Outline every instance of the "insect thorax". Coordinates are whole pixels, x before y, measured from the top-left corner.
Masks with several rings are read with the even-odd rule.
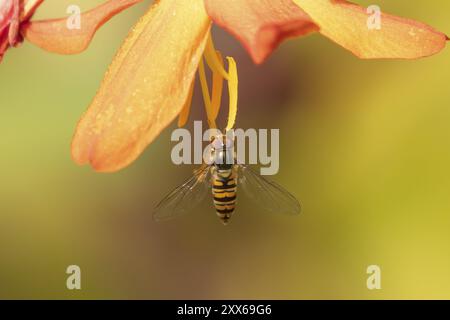
[[[225,136],[219,136],[214,139],[212,143],[211,156],[211,162],[217,170],[230,170],[233,168],[235,161],[234,156],[234,152],[233,141]]]

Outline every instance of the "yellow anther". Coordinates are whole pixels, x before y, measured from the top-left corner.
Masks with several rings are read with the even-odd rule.
[[[219,51],[215,50],[211,35],[209,35],[206,48],[204,53],[204,57],[200,60],[198,69],[202,93],[209,127],[213,129],[217,128],[216,122],[220,109],[223,91],[223,81],[225,78],[228,82],[229,98],[229,112],[226,130],[228,131],[234,127],[237,114],[238,92],[238,79],[237,66],[235,60],[231,57],[227,57],[228,65],[228,73],[225,69],[222,56]],[[189,116],[190,106],[192,101],[193,87],[193,83],[186,103],[183,108],[179,118],[179,126],[184,126]],[[207,63],[212,72],[212,93],[210,93],[206,75],[204,59]]]
[[[229,66],[229,77],[228,81],[229,95],[229,110],[228,121],[226,129],[227,131],[233,128],[234,126],[237,114],[238,92],[238,79],[237,66],[235,60],[231,57],[227,57],[228,62]]]
[[[228,80],[229,76],[227,72],[225,70],[223,64],[217,55],[213,42],[212,38],[210,33],[208,37],[206,47],[204,53],[205,58],[207,63],[209,67],[213,72],[217,72],[222,75],[224,79]]]
[[[192,103],[192,101],[194,90],[195,78],[194,76],[188,95],[187,99],[183,108],[179,116],[178,121],[178,125],[179,127],[183,127],[187,122],[189,116]]]

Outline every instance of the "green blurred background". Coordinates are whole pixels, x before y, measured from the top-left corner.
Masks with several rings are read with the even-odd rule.
[[[60,56],[47,53],[27,43],[20,48],[9,51],[0,67],[1,106],[0,111],[0,298],[126,298],[149,299],[180,298],[217,299],[280,298],[369,299],[450,298],[450,49],[432,58],[416,61],[361,61],[323,37],[316,35],[286,43],[263,66],[255,67],[237,41],[222,31],[215,30],[216,46],[226,54],[236,56],[240,69],[240,106],[237,126],[244,128],[281,128],[281,167],[275,179],[302,200],[305,212],[299,218],[262,214],[243,198],[232,221],[226,228],[217,219],[211,205],[207,200],[200,212],[163,224],[154,223],[151,218],[152,209],[165,194],[189,176],[191,168],[174,166],[170,160],[170,130],[166,130],[131,167],[116,174],[100,174],[74,164],[70,157],[70,142],[76,123],[94,95],[108,65],[128,30],[151,2],[147,1],[122,13],[102,28],[87,51],[77,56]],[[385,11],[427,22],[442,31],[450,33],[450,2],[440,0],[402,1],[377,0],[377,4]],[[88,0],[48,0],[37,13],[37,18],[64,17],[67,5],[77,3],[84,11],[103,1]],[[72,264],[80,265],[82,272],[82,291],[66,290],[66,267]],[[366,287],[366,267],[372,264],[380,265],[382,272],[382,290],[369,291]],[[204,118],[200,96],[197,91],[191,120]],[[370,0],[357,2],[364,5],[374,4]]]

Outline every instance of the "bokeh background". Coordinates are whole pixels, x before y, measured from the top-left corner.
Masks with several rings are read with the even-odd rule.
[[[432,58],[416,61],[361,61],[323,37],[316,35],[286,43],[262,66],[254,66],[238,42],[220,30],[214,30],[217,47],[238,60],[240,75],[240,96],[238,128],[281,128],[281,168],[275,179],[303,201],[304,213],[295,218],[261,213],[243,197],[231,224],[225,228],[217,219],[209,201],[196,213],[162,224],[152,222],[152,208],[169,191],[188,177],[192,168],[174,166],[170,159],[170,130],[166,130],[131,167],[116,174],[100,174],[74,164],[70,157],[70,142],[76,123],[94,95],[109,63],[131,26],[152,1],[148,1],[122,13],[102,28],[87,51],[77,56],[60,56],[47,53],[27,43],[19,49],[9,51],[0,67],[0,298],[162,299],[171,298],[224,299],[284,299],[327,299],[450,298],[450,49]],[[429,22],[439,30],[450,33],[450,2],[440,0],[400,1],[376,0],[384,11]],[[101,2],[89,0],[47,0],[38,13],[36,18],[63,17],[69,4],[78,3],[84,11]],[[80,265],[82,272],[82,291],[66,290],[66,267],[72,264]],[[366,267],[373,263],[382,268],[382,290],[369,291],[366,287]],[[205,119],[200,94],[196,93],[191,119]],[[374,4],[373,0],[357,2],[364,5]]]

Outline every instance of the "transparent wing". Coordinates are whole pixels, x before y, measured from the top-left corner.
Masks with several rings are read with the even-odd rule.
[[[193,210],[204,198],[211,186],[210,179],[210,166],[204,166],[195,172],[193,176],[171,192],[157,205],[153,213],[153,219],[156,221],[163,221],[183,215]]]
[[[300,213],[302,208],[300,202],[291,194],[275,182],[267,180],[249,167],[244,165],[238,165],[238,177],[239,185],[250,199],[263,210],[274,213],[279,213],[291,215],[295,215]]]

